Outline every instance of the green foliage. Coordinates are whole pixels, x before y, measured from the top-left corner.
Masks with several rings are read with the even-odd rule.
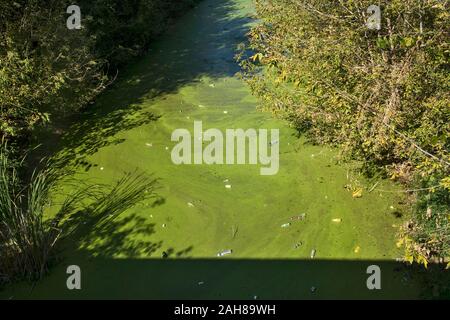
[[[59,235],[59,231],[56,225],[44,221],[43,214],[44,209],[50,202],[49,192],[55,185],[57,179],[54,170],[44,170],[33,174],[29,184],[24,187],[21,181],[16,165],[12,164],[11,153],[6,144],[2,142],[0,149],[0,274],[0,282],[7,280],[18,274],[31,279],[39,278],[46,270],[47,262],[54,245]]]
[[[67,176],[70,172],[63,173],[52,166],[51,162],[45,163],[42,169],[34,171],[31,177],[26,181],[19,176],[22,168],[23,161],[18,164],[13,162],[11,150],[3,140],[0,146],[0,285],[15,279],[37,280],[47,273],[50,263],[55,260],[57,246],[61,240],[76,232],[84,225],[79,218],[81,213],[97,221],[97,227],[107,223],[128,208],[140,201],[154,196],[153,192],[157,181],[142,174],[134,173],[125,174],[119,181],[111,187],[99,185],[84,185],[77,180],[77,188],[69,194],[62,194],[58,188],[60,181]],[[50,219],[44,215],[49,208],[56,208],[56,212]],[[59,197],[63,197],[63,203],[58,203],[54,200]]]
[[[57,241],[66,232],[64,228],[68,218],[87,198],[97,202],[97,207],[90,210],[92,215],[102,217],[106,210],[119,212],[142,196],[144,190],[150,190],[154,182],[138,176],[125,176],[106,196],[89,188],[81,190],[66,198],[55,219],[44,220],[44,212],[51,203],[50,197],[62,176],[48,165],[28,178],[24,177],[26,171],[17,151],[26,149],[31,132],[37,126],[50,122],[57,115],[69,114],[80,110],[101,93],[117,74],[117,68],[136,56],[145,52],[151,41],[168,27],[170,21],[197,0],[82,0],[78,2],[82,12],[82,30],[69,30],[66,25],[67,14],[65,9],[74,2],[67,0],[0,0],[0,138],[1,142],[0,153],[0,282],[18,277],[38,280],[46,271]]]
[[[95,39],[94,51],[96,55],[107,59],[111,69],[113,69],[127,62],[132,58],[140,54],[148,48],[149,44],[167,28],[172,19],[184,12],[187,8],[194,5],[199,0],[130,0],[126,1],[118,0],[84,0],[80,2],[80,7],[83,8],[86,22],[91,34],[95,35]]]
[[[73,3],[67,0],[24,0],[18,1],[0,0],[0,135],[9,139],[26,138],[31,129],[40,124],[48,122],[57,114],[65,114],[79,110],[92,100],[101,92],[117,73],[117,67],[126,63],[133,57],[143,53],[153,39],[166,29],[172,18],[193,4],[196,0],[113,0],[80,1],[83,28],[79,30],[69,30],[66,26],[67,13],[66,8]]]
[[[396,0],[379,2],[382,12],[382,28],[378,31],[369,30],[366,25],[368,17],[367,8],[374,2],[366,0],[338,1],[331,4],[324,0],[293,1],[283,0],[256,0],[258,15],[262,22],[249,33],[250,49],[256,54],[248,59],[243,59],[244,74],[254,93],[260,97],[263,107],[276,115],[290,120],[300,132],[306,132],[312,141],[340,146],[344,154],[351,158],[363,161],[366,172],[370,173],[381,169],[395,179],[414,185],[431,187],[423,196],[436,205],[433,214],[448,217],[448,183],[450,156],[449,151],[450,137],[449,8],[449,1],[427,0]],[[416,217],[412,223],[423,227],[420,235],[414,232],[413,241],[419,242],[425,234],[441,243],[431,248],[425,245],[425,258],[450,256],[448,248],[449,222],[446,218],[424,227],[425,222]],[[419,203],[417,216],[424,210]]]

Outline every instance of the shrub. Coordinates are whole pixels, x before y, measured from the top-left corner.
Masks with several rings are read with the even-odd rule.
[[[449,257],[448,238],[450,234],[448,216],[448,181],[450,158],[448,150],[450,145],[449,36],[449,2],[434,0],[403,0],[379,1],[382,12],[381,30],[369,30],[366,24],[369,17],[367,9],[374,2],[369,0],[335,1],[331,6],[329,1],[321,0],[296,1],[280,0],[256,0],[257,10],[261,23],[249,32],[250,48],[256,53],[251,57],[243,60],[244,74],[253,91],[260,97],[263,107],[292,122],[298,130],[306,133],[312,141],[340,146],[347,158],[363,160],[366,173],[382,170],[393,178],[420,188],[425,185],[425,194],[421,193],[417,213],[411,224],[419,226],[420,232],[407,232],[416,246],[415,255],[421,261],[435,257]],[[426,225],[420,217],[429,206],[434,206],[428,222],[440,220]]]
[[[55,114],[63,114],[78,111],[97,96],[117,74],[117,68],[130,61],[130,59],[145,52],[152,40],[165,30],[173,17],[179,15],[188,7],[193,5],[197,0],[94,0],[79,0],[82,16],[83,29],[74,31],[66,28],[66,20],[69,16],[66,12],[67,7],[73,3],[67,0],[54,0],[50,1],[38,0],[0,0],[0,135],[9,139],[27,138],[30,131],[37,125],[50,121]]]

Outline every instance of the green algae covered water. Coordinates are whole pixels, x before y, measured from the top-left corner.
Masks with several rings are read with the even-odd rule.
[[[61,261],[52,269],[51,273],[31,290],[27,283],[0,292],[4,298],[153,298],[158,299],[195,298],[218,299],[222,298],[251,299],[255,297],[281,299],[308,298],[416,298],[419,294],[419,281],[394,260],[401,255],[395,245],[395,235],[401,222],[392,212],[401,209],[401,200],[396,186],[381,180],[376,190],[356,199],[345,187],[349,182],[349,165],[337,163],[337,151],[307,144],[284,122],[257,110],[257,101],[236,74],[239,70],[233,58],[237,45],[245,40],[245,34],[251,24],[252,2],[248,0],[205,0],[178,21],[165,36],[153,45],[149,54],[126,69],[115,84],[69,129],[57,146],[44,142],[44,147],[56,148],[56,157],[62,157],[78,171],[74,179],[112,184],[126,172],[137,170],[159,179],[158,201],[143,201],[128,209],[107,225],[87,227],[83,240],[69,239]],[[193,131],[194,121],[202,121],[205,128],[280,129],[280,167],[278,175],[260,176],[259,165],[173,165],[170,152],[176,143],[171,141],[171,133],[180,127]],[[69,291],[66,287],[67,265],[79,265],[82,271],[82,290]],[[382,272],[382,290],[367,290],[367,266],[380,265]],[[231,253],[222,257],[216,255],[227,250]],[[358,177],[363,185],[369,184],[362,177]]]

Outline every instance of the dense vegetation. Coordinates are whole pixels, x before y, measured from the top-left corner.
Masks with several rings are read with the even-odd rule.
[[[104,207],[107,197],[122,188],[128,199],[137,198],[142,191],[150,189],[154,181],[137,176],[126,177],[115,188],[100,195],[90,190],[82,189],[66,199],[55,219],[51,221],[43,221],[43,209],[51,203],[50,194],[64,175],[45,164],[43,170],[26,175],[22,153],[26,150],[32,130],[37,126],[50,122],[58,116],[73,113],[85,107],[114,80],[119,68],[133,58],[145,52],[152,40],[163,32],[172,20],[194,4],[196,0],[83,0],[76,3],[81,8],[82,28],[78,30],[68,30],[66,23],[69,14],[65,10],[74,2],[65,0],[0,0],[0,179],[0,283],[19,277],[40,278],[46,271],[57,241],[69,231],[62,226],[73,212],[75,204],[81,205],[85,198]],[[96,213],[101,214],[97,207]]]
[[[0,93],[0,115],[1,123],[0,132],[3,137],[26,137],[27,133],[36,125],[50,120],[52,114],[79,110],[102,91],[116,73],[119,66],[145,51],[151,41],[165,29],[170,22],[170,18],[180,13],[187,7],[193,4],[196,0],[145,0],[111,1],[107,0],[79,1],[82,17],[82,30],[69,30],[66,25],[66,19],[70,16],[65,11],[72,1],[60,0],[45,1],[41,0],[21,0],[15,1],[1,0],[0,5]]]
[[[450,259],[450,179],[449,174],[450,158],[449,149],[450,143],[449,2],[437,0],[385,0],[379,2],[382,14],[381,30],[370,30],[367,25],[370,14],[367,10],[374,0],[334,1],[332,6],[328,0],[291,1],[287,0],[257,0],[257,13],[262,22],[250,32],[250,48],[256,53],[248,59],[243,59],[244,74],[254,93],[260,97],[263,107],[288,120],[301,132],[305,133],[315,142],[339,146],[348,158],[360,160],[366,173],[370,175],[380,171],[416,190],[408,193],[417,202],[415,216],[401,229],[399,245],[405,245],[405,260],[426,264],[431,261]]]

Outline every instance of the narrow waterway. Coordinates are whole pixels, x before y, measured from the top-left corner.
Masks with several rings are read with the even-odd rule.
[[[64,260],[30,292],[25,284],[6,293],[13,297],[56,298],[254,298],[339,297],[339,291],[343,297],[410,297],[416,294],[415,285],[394,262],[400,254],[395,245],[395,234],[401,221],[394,213],[402,210],[397,193],[365,192],[358,199],[344,186],[357,182],[365,187],[369,182],[351,172],[349,164],[339,163],[336,151],[308,144],[286,123],[256,109],[258,103],[244,83],[236,74],[239,70],[234,58],[238,44],[245,41],[245,35],[252,22],[251,16],[253,9],[251,0],[205,0],[182,18],[158,41],[153,45],[149,54],[125,70],[117,81],[65,135],[57,150],[58,156],[77,168],[76,179],[112,184],[126,172],[137,170],[159,179],[158,201],[145,201],[127,210],[108,225],[91,229],[77,248],[63,252]],[[174,129],[183,128],[193,131],[194,121],[202,121],[205,129],[280,129],[280,161],[278,175],[261,176],[259,165],[173,165],[170,152],[176,143],[170,140]],[[372,264],[383,264],[387,281],[383,282],[383,293],[366,290],[366,268]],[[79,292],[66,290],[66,265],[79,265],[83,271],[83,289]],[[394,185],[381,181],[377,187],[385,190],[396,190]],[[232,250],[231,254],[219,259],[216,254],[225,250]],[[169,259],[162,259],[163,251]]]

